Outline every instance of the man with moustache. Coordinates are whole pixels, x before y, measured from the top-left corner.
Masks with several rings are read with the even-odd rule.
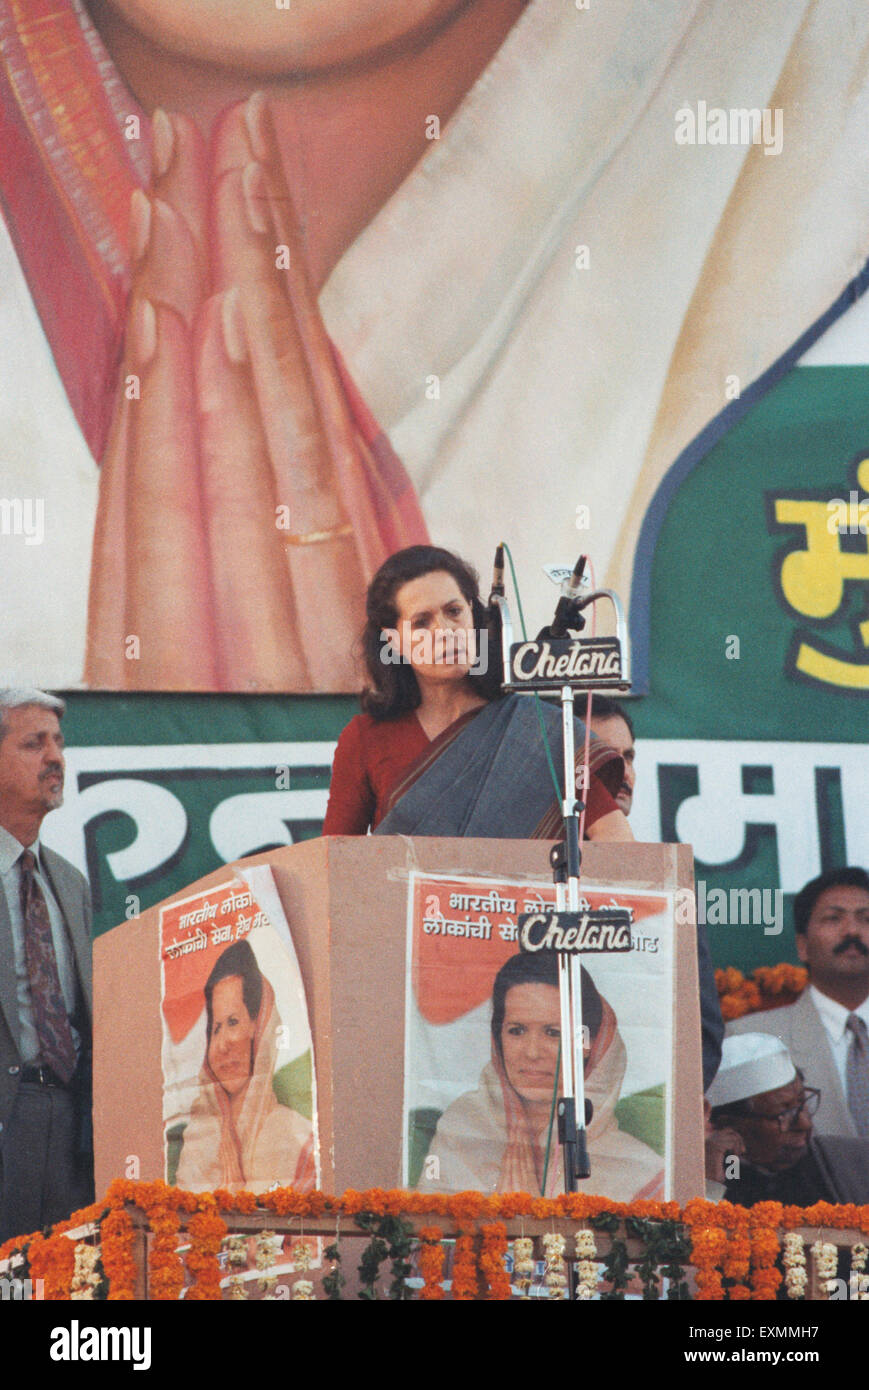
[[[0,1241],[53,1224],[93,1199],[91,1104],[91,906],[87,883],[71,864],[39,842],[44,815],[62,805],[64,776],[63,735],[59,724],[65,708],[63,701],[36,689],[0,689],[0,1073]]]
[[[728,1035],[759,1032],[775,1034],[786,1046],[808,1085],[822,1092],[815,1125],[816,1133],[869,1138],[869,891],[869,874],[861,867],[844,867],[827,871],[805,885],[795,899],[793,907],[797,952],[809,971],[809,985],[797,1001],[788,1007],[751,1014],[728,1025]]]
[[[616,803],[626,817],[630,815],[636,776],[634,763],[636,754],[633,723],[630,717],[620,704],[610,697],[595,695],[592,704],[591,726],[594,733],[605,743],[614,748],[621,755],[624,766],[623,784],[615,796]]]

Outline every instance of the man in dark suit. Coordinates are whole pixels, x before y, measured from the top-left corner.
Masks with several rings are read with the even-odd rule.
[[[34,689],[0,690],[0,1241],[58,1222],[93,1198],[91,1103],[91,906],[86,880],[68,861],[40,844],[39,833],[45,815],[62,804],[64,775],[63,737],[59,723],[65,708],[61,700]]]

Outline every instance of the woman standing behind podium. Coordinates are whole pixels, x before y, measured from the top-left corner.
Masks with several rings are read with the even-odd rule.
[[[499,677],[500,655],[489,641],[475,570],[450,551],[420,544],[397,552],[382,565],[368,588],[363,648],[368,680],[361,698],[362,710],[341,733],[336,751],[323,834],[406,833],[513,838],[556,838],[560,832],[561,811],[550,776],[533,698],[501,695]],[[593,840],[632,840],[632,832],[613,798],[623,779],[621,756],[592,736],[586,792],[586,836]],[[542,704],[555,765],[560,766],[560,711]],[[582,784],[585,730],[577,720],[577,783]]]

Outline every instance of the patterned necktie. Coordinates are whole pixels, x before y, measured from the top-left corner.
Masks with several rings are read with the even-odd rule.
[[[851,1013],[848,1017],[845,1028],[852,1033],[852,1039],[848,1050],[846,1068],[847,1098],[848,1106],[858,1132],[863,1137],[869,1138],[869,1041],[866,1022],[858,1015]]]
[[[61,1081],[69,1083],[76,1066],[75,1046],[61,988],[48,908],[43,894],[34,876],[35,857],[28,849],[20,856],[21,874],[21,904],[24,927],[25,956],[31,990],[34,1021],[43,1062],[50,1067]]]

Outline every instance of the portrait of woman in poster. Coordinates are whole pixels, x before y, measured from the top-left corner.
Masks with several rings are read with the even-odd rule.
[[[226,1187],[261,1192],[280,1182],[303,1191],[313,1188],[316,1180],[313,1128],[309,1120],[277,1099],[273,1085],[280,1027],[273,987],[260,970],[250,944],[242,939],[221,952],[204,987],[206,1014],[206,1051],[199,1077],[199,1091],[183,1133],[183,1143],[176,1173],[177,1185],[196,1191]]]

